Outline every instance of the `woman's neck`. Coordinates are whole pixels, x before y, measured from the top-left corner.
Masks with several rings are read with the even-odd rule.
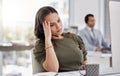
[[[52,38],[55,39],[60,39],[65,38],[61,35],[53,35]]]

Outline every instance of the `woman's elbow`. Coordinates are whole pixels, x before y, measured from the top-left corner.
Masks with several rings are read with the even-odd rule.
[[[58,68],[56,68],[44,67],[45,70],[49,72],[58,72]]]
[[[47,71],[52,72],[58,72],[58,69],[56,68],[52,69],[48,69]]]
[[[59,66],[50,66],[43,64],[43,67],[46,71],[51,72],[58,72],[59,70]]]

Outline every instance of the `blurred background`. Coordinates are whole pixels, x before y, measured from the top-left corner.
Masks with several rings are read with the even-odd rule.
[[[116,4],[113,2],[112,4],[112,0],[6,0],[0,0],[0,76],[32,76],[32,62],[31,53],[32,49],[34,46],[35,40],[34,31],[34,27],[35,15],[39,8],[43,7],[44,6],[53,6],[58,11],[63,24],[64,30],[64,32],[68,32],[69,31],[77,34],[78,30],[79,30],[85,27],[84,18],[86,14],[91,13],[95,15],[96,23],[96,24],[95,28],[100,30],[105,38],[110,44],[111,42],[110,23],[110,19],[109,6]],[[111,61],[110,59],[111,55],[104,55],[98,54],[94,55],[94,53],[90,53],[88,57],[90,63],[98,63],[102,66],[107,67],[112,67]],[[117,4],[118,2],[120,6],[120,1],[116,1]],[[110,2],[110,1],[111,1],[111,5]]]

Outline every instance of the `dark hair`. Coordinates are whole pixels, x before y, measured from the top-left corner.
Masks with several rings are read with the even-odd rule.
[[[45,37],[43,29],[42,23],[47,15],[51,13],[57,13],[58,15],[58,13],[54,8],[49,6],[45,6],[45,7],[40,8],[37,13],[35,19],[35,26],[34,33],[36,37],[36,38],[41,39],[45,39]]]
[[[89,17],[94,17],[94,15],[92,14],[87,14],[85,17],[85,23],[88,23]]]

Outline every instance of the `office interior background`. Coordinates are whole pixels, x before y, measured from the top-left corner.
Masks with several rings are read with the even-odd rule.
[[[35,42],[34,29],[35,13],[36,15],[37,10],[43,6],[53,6],[58,11],[63,24],[64,29],[65,33],[69,31],[77,34],[79,30],[83,29],[86,25],[84,21],[84,18],[86,14],[91,13],[95,15],[96,22],[95,27],[97,29],[101,31],[104,37],[107,41],[107,42],[111,43],[112,47],[112,54],[105,55],[100,53],[88,53],[88,63],[96,63],[100,64],[100,68],[104,68],[106,69],[111,68],[115,68],[116,70],[120,70],[120,55],[119,57],[120,51],[120,40],[119,31],[120,33],[119,27],[120,29],[119,23],[120,25],[120,1],[118,0],[0,0],[0,76],[17,76],[21,75],[24,76],[32,76],[32,56],[31,52]]]

